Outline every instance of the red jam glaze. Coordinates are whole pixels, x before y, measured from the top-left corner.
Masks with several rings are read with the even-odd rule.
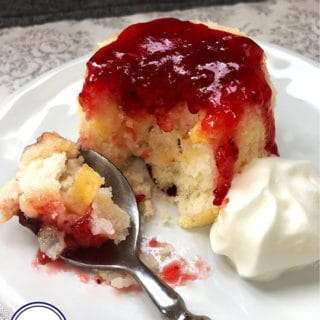
[[[36,218],[28,218],[23,213],[19,213],[19,223],[33,231],[34,233],[38,233],[40,229],[46,226],[51,226],[56,227],[59,231],[63,232],[65,244],[68,249],[74,249],[80,247],[99,247],[108,239],[105,235],[93,234],[91,230],[91,222],[92,218],[91,213],[91,208],[88,209],[87,213],[82,216],[75,218],[74,214],[68,218],[64,207],[62,211],[54,211],[54,209],[60,208],[61,209],[63,205],[57,201],[53,203],[49,202],[37,208],[41,214]],[[68,220],[61,219],[64,215]]]
[[[277,154],[273,114],[271,105],[272,91],[265,76],[263,65],[263,50],[249,38],[218,30],[213,30],[202,24],[196,24],[171,18],[166,18],[130,26],[119,35],[117,40],[97,51],[87,64],[87,74],[83,88],[79,96],[79,101],[88,119],[101,108],[105,108],[105,98],[110,97],[116,101],[123,111],[130,117],[137,118],[145,114],[153,114],[163,131],[169,131],[173,129],[167,112],[181,102],[185,101],[191,114],[203,111],[205,115],[201,123],[202,128],[215,143],[215,159],[217,163],[219,174],[217,187],[214,191],[215,199],[214,204],[220,205],[229,188],[233,175],[233,168],[238,156],[238,149],[234,141],[236,128],[246,107],[258,108],[264,119],[266,131],[266,143],[265,148],[268,153]]]
[[[136,194],[135,196],[137,203],[139,203],[145,201],[146,197],[145,194]]]
[[[64,239],[68,248],[87,247],[98,247],[102,245],[108,238],[104,235],[96,235],[92,234],[91,227],[91,222],[92,218],[90,210],[88,213],[82,216],[70,225],[67,224],[64,228],[65,235]]]

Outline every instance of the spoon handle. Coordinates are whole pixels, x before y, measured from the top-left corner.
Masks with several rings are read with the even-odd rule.
[[[141,286],[144,290],[149,296],[160,312],[164,319],[177,320],[210,320],[210,318],[206,316],[200,316],[194,315],[187,310],[184,301],[180,295],[164,282],[155,275],[141,260],[137,258],[137,262],[135,267],[130,270],[128,270]]]

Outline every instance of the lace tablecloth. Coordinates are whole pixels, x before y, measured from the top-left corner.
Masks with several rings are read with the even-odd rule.
[[[165,16],[171,16],[183,19],[195,19],[204,21],[208,20],[232,27],[236,27],[258,40],[262,40],[285,47],[315,61],[319,62],[319,4],[317,0],[268,0],[262,2],[240,3],[233,5],[221,5],[188,9],[180,11],[160,12],[153,12],[128,16],[88,19],[79,21],[69,20],[24,27],[15,27],[0,29],[0,101],[4,98],[43,73],[73,59],[94,51],[98,42],[109,37],[128,25],[137,22]],[[5,310],[0,304],[0,320],[9,320],[9,314],[15,310]]]
[[[269,0],[264,2],[242,3],[234,5],[229,5],[195,8],[181,11],[157,12],[127,16],[92,19],[77,21],[70,20],[25,27],[16,27],[0,29],[0,99],[11,93],[41,74],[66,62],[96,50],[96,43],[110,36],[132,23],[165,16],[172,16],[183,19],[196,19],[204,21],[208,20],[232,27],[236,27],[255,38],[279,45],[297,52],[318,62],[320,56],[319,51],[319,16],[317,0]]]

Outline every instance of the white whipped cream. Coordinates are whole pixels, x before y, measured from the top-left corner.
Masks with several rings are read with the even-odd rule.
[[[232,261],[240,275],[246,278],[253,278],[259,280],[268,280],[275,277],[287,269],[302,266],[319,260],[319,179],[315,170],[311,163],[307,161],[297,161],[273,157],[255,160],[245,168],[244,172],[235,176],[216,223],[211,227],[210,239],[212,248],[215,253],[227,256]]]

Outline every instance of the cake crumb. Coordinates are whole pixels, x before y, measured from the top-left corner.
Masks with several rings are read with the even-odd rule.
[[[133,278],[133,277],[126,273],[121,271],[107,270],[99,270],[98,272],[98,276],[99,276],[110,285],[115,288],[118,289],[127,288],[138,284],[136,282]]]
[[[161,248],[159,252],[160,254],[160,260],[163,261],[172,255],[173,251],[173,249],[172,245],[168,244],[165,247]]]
[[[144,215],[142,216],[148,220],[154,216],[155,214],[155,210],[153,204],[151,200],[146,200],[144,201],[139,203],[139,211]]]
[[[170,216],[166,213],[165,213],[161,216],[161,220],[162,224],[167,225],[170,219]]]

